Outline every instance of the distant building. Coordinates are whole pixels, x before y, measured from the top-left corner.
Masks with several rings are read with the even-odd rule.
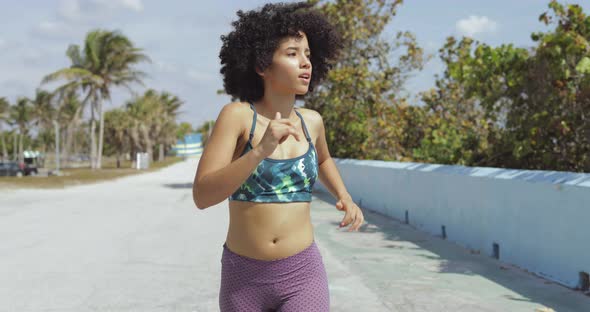
[[[179,139],[175,145],[172,145],[172,151],[176,153],[177,156],[194,157],[199,157],[202,153],[203,148],[202,141],[202,136],[199,132],[185,135],[184,139]]]

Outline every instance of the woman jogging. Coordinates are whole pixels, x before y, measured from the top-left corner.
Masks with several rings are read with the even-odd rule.
[[[221,110],[200,160],[193,185],[193,198],[199,210],[207,208],[229,199],[230,222],[221,260],[221,282],[219,302],[220,311],[329,311],[330,305],[327,275],[321,255],[315,242],[310,215],[310,206],[313,185],[319,179],[337,200],[336,209],[346,212],[340,226],[349,226],[348,231],[358,231],[364,220],[363,213],[349,195],[328,150],[322,116],[314,110],[295,107],[295,101],[314,89],[327,74],[341,47],[340,38],[332,25],[308,3],[268,4],[256,11],[237,11],[238,19],[232,23],[233,29],[228,35],[221,37],[223,43],[220,54],[225,92],[238,101],[226,104]]]

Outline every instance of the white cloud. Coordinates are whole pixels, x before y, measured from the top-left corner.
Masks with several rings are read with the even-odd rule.
[[[138,12],[143,11],[143,5],[142,0],[60,0],[56,19],[40,22],[32,31],[33,35],[44,38],[74,39],[84,35],[87,29],[88,29],[109,23],[120,18],[120,13],[127,11]]]
[[[157,70],[163,73],[177,73],[178,71],[178,69],[176,65],[170,63],[159,61],[155,61],[154,64],[155,65]]]
[[[192,69],[188,69],[190,70],[187,70],[186,75],[191,79],[198,82],[208,82],[215,81],[216,77],[211,73],[210,72],[198,71]]]
[[[141,0],[122,0],[121,3],[123,6],[136,11],[139,12],[143,10],[143,5]]]
[[[64,19],[71,22],[75,22],[93,20],[99,20],[110,17],[114,11],[129,10],[137,12],[143,11],[143,5],[142,0],[61,0],[58,11],[59,16]]]
[[[73,27],[64,22],[44,21],[38,24],[32,31],[32,34],[38,37],[45,38],[58,38],[62,39],[67,38],[74,38],[78,36],[82,30],[81,28],[77,27]]]
[[[37,29],[40,33],[45,34],[55,35],[60,33],[60,31],[63,31],[65,27],[64,28],[65,25],[55,22],[51,22],[45,21],[40,23],[37,27]]]
[[[67,20],[78,20],[80,19],[82,14],[81,13],[79,2],[76,0],[62,0],[59,7],[58,12],[60,16]]]
[[[459,32],[464,35],[471,37],[478,34],[483,33],[492,33],[496,31],[499,25],[494,21],[485,16],[476,16],[472,15],[465,19],[460,20],[456,23],[456,27]]]

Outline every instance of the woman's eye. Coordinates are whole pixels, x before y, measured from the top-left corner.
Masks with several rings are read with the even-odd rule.
[[[291,56],[295,56],[297,54],[293,53],[291,53],[287,55]]]

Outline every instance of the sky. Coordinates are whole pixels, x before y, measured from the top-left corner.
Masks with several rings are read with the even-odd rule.
[[[71,65],[64,52],[70,44],[82,45],[86,32],[96,28],[118,30],[128,37],[151,58],[152,62],[137,67],[149,74],[144,86],[137,85],[134,89],[139,95],[147,88],[174,93],[184,102],[178,119],[196,127],[208,120],[214,120],[223,106],[232,100],[226,95],[218,95],[216,91],[223,88],[219,62],[220,36],[229,33],[237,11],[257,9],[269,1],[251,0],[223,0],[211,1],[177,0],[161,1],[149,0],[0,0],[0,20],[3,26],[0,30],[0,97],[5,97],[13,104],[19,96],[33,97],[37,87],[52,91],[58,84],[39,85],[44,75]],[[434,86],[435,74],[441,74],[444,68],[436,53],[448,36],[469,36],[492,46],[511,43],[519,47],[532,47],[531,32],[551,30],[539,21],[537,16],[548,10],[549,0],[405,0],[384,33],[385,38],[393,38],[398,31],[412,31],[425,52],[434,56],[421,72],[414,73],[406,85],[406,94],[412,98]],[[114,89],[112,103],[106,103],[107,108],[123,106],[132,96],[126,89]],[[580,0],[560,3],[580,3],[586,13],[590,13],[590,4]]]

